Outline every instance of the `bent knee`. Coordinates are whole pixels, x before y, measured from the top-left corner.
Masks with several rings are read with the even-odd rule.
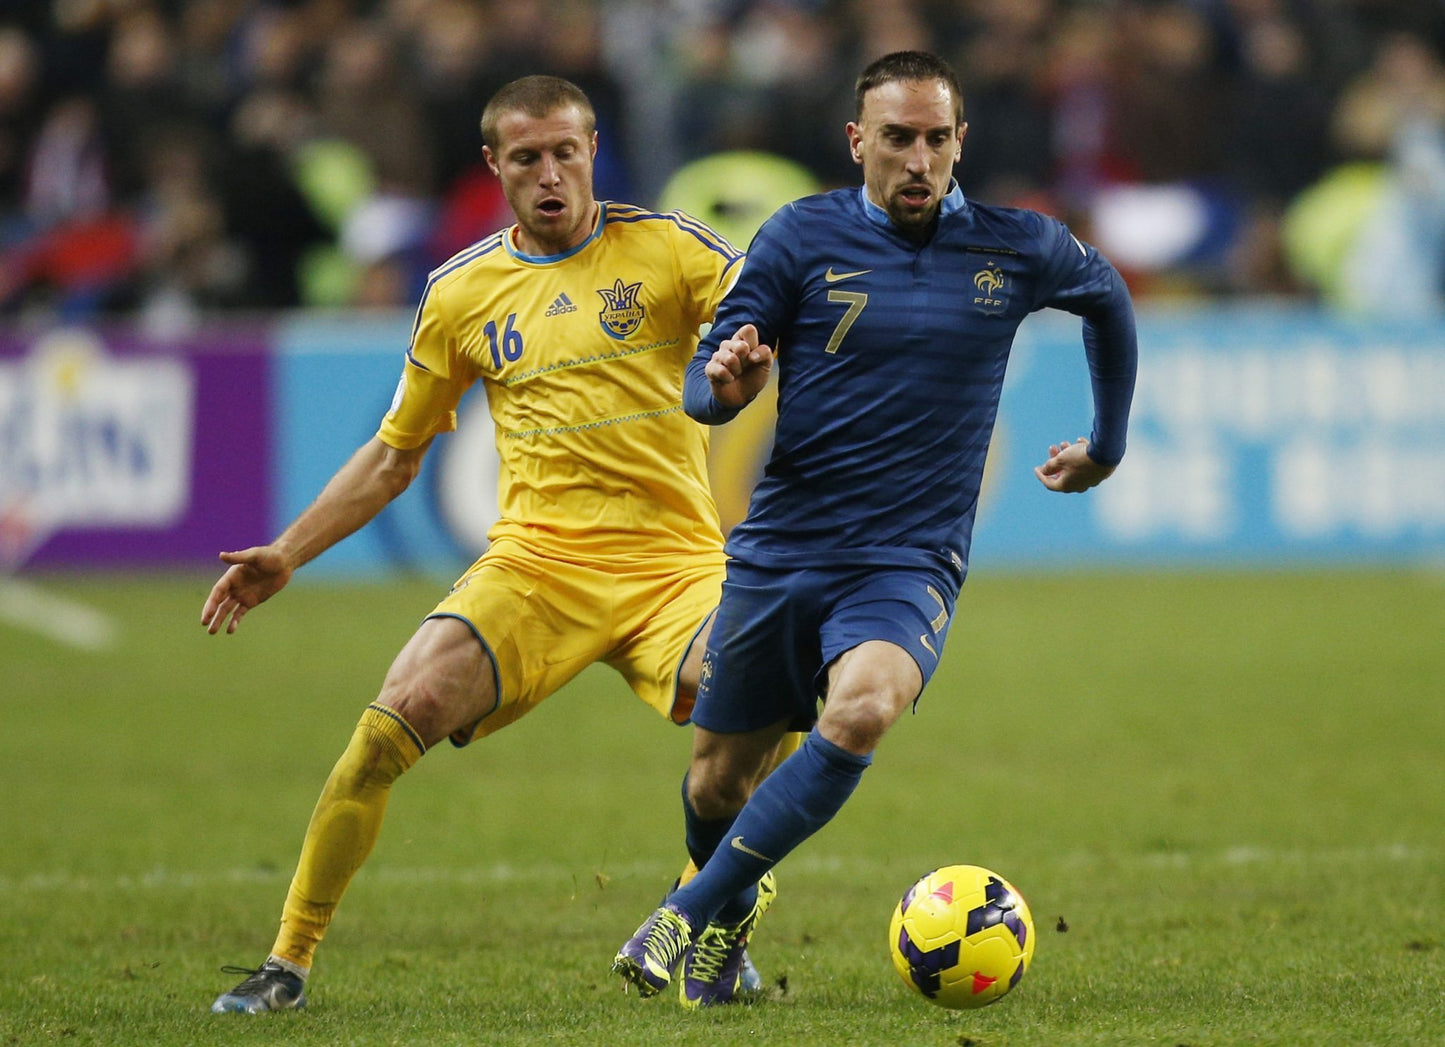
[[[374,703],[396,712],[417,734],[429,749],[462,724],[451,722],[459,719],[456,702],[440,689],[434,687],[424,680],[393,681],[389,678]]]
[[[728,774],[716,765],[700,765],[695,763],[688,773],[688,801],[698,816],[706,820],[714,820],[735,816],[746,803],[751,793],[754,777],[742,774]]]
[[[418,677],[404,678],[389,677],[375,703],[394,711],[404,719],[429,749],[459,730],[473,725],[495,705],[491,687],[459,688],[431,674],[424,674]]]
[[[397,712],[414,730],[429,748],[459,729],[473,724],[496,705],[496,688],[489,656],[472,635],[458,623],[451,623],[464,634],[443,638],[443,642],[425,642],[420,631],[399,655],[388,673],[376,703]]]
[[[842,748],[859,755],[867,755],[874,750],[897,717],[896,703],[879,694],[877,700],[871,700],[866,696],[861,696],[845,704],[825,705],[817,727],[826,739]]]

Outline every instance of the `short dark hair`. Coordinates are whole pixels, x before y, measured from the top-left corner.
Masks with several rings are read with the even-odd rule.
[[[595,111],[586,94],[575,84],[559,77],[543,75],[530,75],[510,82],[498,90],[487,103],[482,114],[480,124],[483,143],[494,150],[498,144],[498,125],[505,114],[518,111],[535,118],[544,117],[557,109],[571,106],[577,108],[583,116],[589,138],[596,127]]]
[[[858,78],[855,88],[855,119],[861,119],[865,96],[869,91],[888,83],[902,81],[942,81],[948,88],[953,100],[955,127],[961,126],[963,119],[963,97],[959,80],[951,66],[943,59],[931,53],[920,51],[898,51],[886,55],[870,63]]]

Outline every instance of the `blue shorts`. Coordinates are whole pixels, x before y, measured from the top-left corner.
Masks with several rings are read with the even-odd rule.
[[[818,700],[825,698],[827,668],[843,653],[869,640],[886,640],[908,651],[919,667],[925,686],[937,667],[958,592],[958,579],[944,568],[880,566],[775,570],[748,565],[730,560],[721,600],[704,658],[693,722],[717,734],[753,731],[789,717],[793,730],[809,730],[818,717]]]

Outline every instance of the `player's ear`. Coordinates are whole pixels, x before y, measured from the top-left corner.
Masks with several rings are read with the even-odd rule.
[[[961,159],[962,151],[962,143],[967,133],[969,125],[965,122],[960,124],[957,134],[955,155],[954,160],[955,164]]]
[[[849,141],[851,155],[854,162],[861,165],[863,161],[861,146],[862,136],[862,128],[855,122],[849,121],[845,128]]]
[[[496,176],[500,178],[500,170],[495,156],[491,148],[487,145],[483,145],[482,151],[484,159],[492,173]]]
[[[592,159],[595,160],[598,148],[598,134],[595,129],[590,136],[590,154]]]

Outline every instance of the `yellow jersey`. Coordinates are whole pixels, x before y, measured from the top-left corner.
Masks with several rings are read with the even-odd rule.
[[[479,378],[486,389],[500,463],[498,497],[500,518],[487,534],[490,542],[513,537],[543,555],[576,561],[629,560],[686,553],[714,553],[722,561],[722,538],[706,472],[707,428],[684,415],[681,405],[683,375],[701,334],[739,270],[743,255],[708,226],[680,212],[657,213],[627,204],[602,201],[595,227],[585,242],[563,253],[538,257],[519,252],[509,227],[464,250],[431,273],[420,301],[400,383],[377,436],[392,447],[411,449],[454,427],[461,395]]]

